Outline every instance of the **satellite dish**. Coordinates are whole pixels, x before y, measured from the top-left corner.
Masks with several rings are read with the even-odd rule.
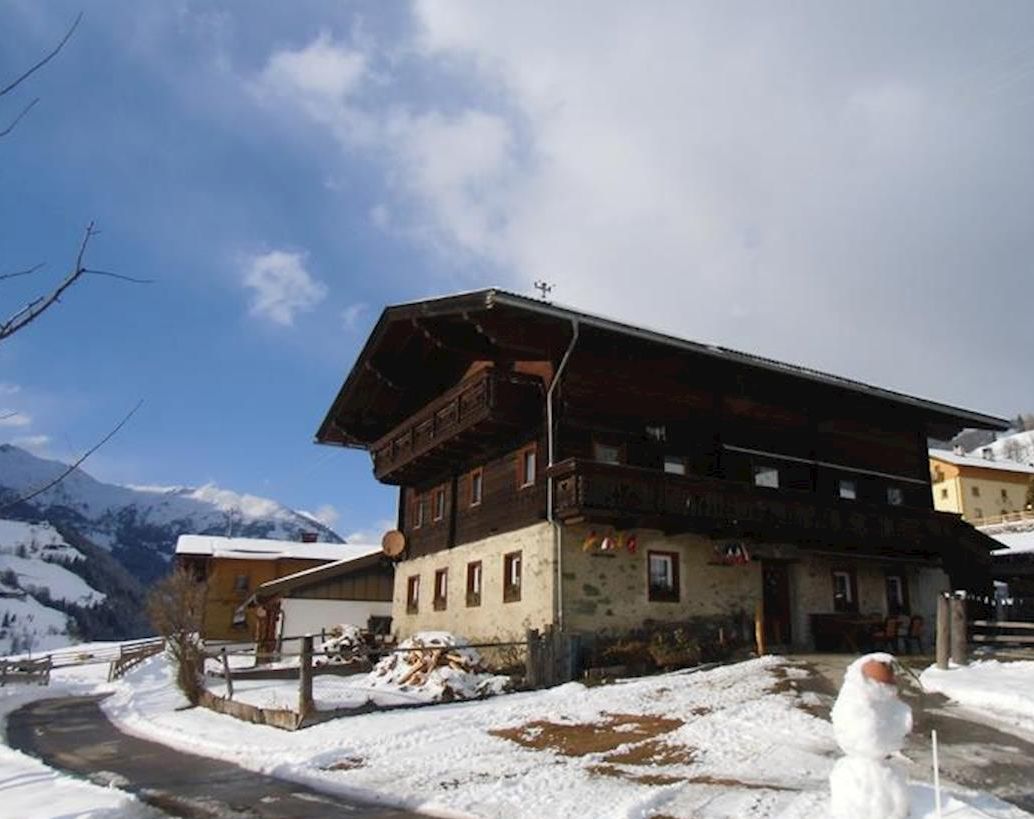
[[[404,551],[406,546],[406,540],[404,534],[397,530],[389,530],[382,538],[382,550],[386,556],[394,559],[400,557]]]

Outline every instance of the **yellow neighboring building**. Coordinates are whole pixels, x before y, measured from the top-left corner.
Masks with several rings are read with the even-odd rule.
[[[1027,509],[1026,498],[1028,487],[1034,475],[1034,467],[1010,461],[995,460],[987,450],[988,457],[962,454],[947,450],[930,449],[929,459],[934,506],[936,510],[961,514],[964,519],[973,525],[995,523],[1012,518],[1019,519],[1032,513]]]

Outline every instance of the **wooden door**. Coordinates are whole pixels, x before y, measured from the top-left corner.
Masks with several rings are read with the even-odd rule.
[[[789,570],[787,562],[762,561],[763,597],[763,606],[766,644],[773,646],[790,644],[792,640],[791,631],[791,615],[789,581]]]

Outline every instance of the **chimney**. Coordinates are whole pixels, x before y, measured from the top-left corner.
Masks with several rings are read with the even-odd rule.
[[[301,543],[314,543],[318,541],[318,533],[313,531],[301,531]]]
[[[992,461],[994,460],[994,453],[993,448],[988,446],[982,448],[982,455],[985,460]]]

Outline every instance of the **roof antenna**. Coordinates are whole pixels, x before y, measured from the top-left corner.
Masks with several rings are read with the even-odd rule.
[[[548,301],[548,296],[551,292],[553,288],[553,285],[543,280],[536,280],[534,283],[534,288],[540,291],[540,297],[543,302]]]

